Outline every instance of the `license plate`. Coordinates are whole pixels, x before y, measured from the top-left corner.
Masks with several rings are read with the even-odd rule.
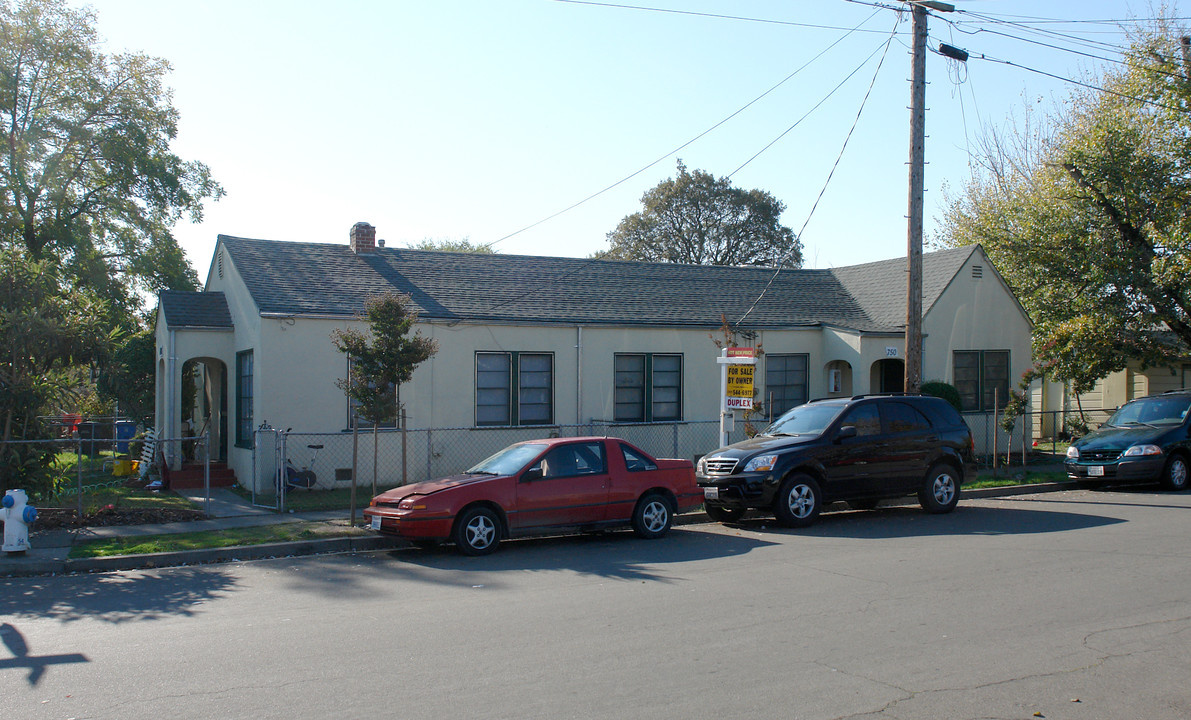
[[[704,493],[705,499],[712,500],[719,500],[719,489],[716,487],[708,487],[704,489]]]
[[[380,530],[381,526],[381,517],[377,516],[372,516],[370,526],[370,530]]]
[[[1104,476],[1105,472],[1104,466],[1088,466],[1088,475],[1091,477],[1100,477]]]

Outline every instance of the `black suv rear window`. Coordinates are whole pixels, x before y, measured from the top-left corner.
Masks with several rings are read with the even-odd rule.
[[[885,417],[889,432],[896,433],[930,430],[931,424],[926,416],[907,403],[893,401],[882,404],[882,411]]]
[[[949,403],[939,398],[922,398],[917,406],[926,413],[934,427],[954,427],[964,425],[964,421],[958,412]]]

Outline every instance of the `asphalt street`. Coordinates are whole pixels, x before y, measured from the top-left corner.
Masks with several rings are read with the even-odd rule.
[[[758,517],[736,526],[688,525],[659,541],[640,541],[629,533],[509,542],[493,557],[467,558],[450,551],[397,550],[154,570],[0,580],[0,718],[444,718],[867,718],[900,719],[1025,718],[1191,718],[1191,494],[1144,490],[1077,491],[964,501],[951,516],[928,516],[914,506],[827,514],[811,529],[793,531]]]

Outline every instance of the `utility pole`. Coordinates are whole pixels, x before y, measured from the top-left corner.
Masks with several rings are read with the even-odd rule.
[[[954,12],[954,5],[930,0],[909,0],[911,5],[913,42],[912,47],[911,130],[909,166],[908,222],[907,243],[907,302],[906,307],[904,392],[915,393],[920,391],[922,380],[922,252],[925,134],[926,56],[928,29],[928,9],[944,12]]]

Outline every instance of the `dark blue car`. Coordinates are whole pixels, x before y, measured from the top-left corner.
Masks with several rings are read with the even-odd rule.
[[[1181,390],[1139,399],[1123,405],[1098,429],[1074,442],[1067,450],[1066,470],[1069,477],[1085,485],[1121,482],[1160,482],[1165,489],[1178,491],[1188,487],[1188,463],[1191,451],[1191,391]]]

